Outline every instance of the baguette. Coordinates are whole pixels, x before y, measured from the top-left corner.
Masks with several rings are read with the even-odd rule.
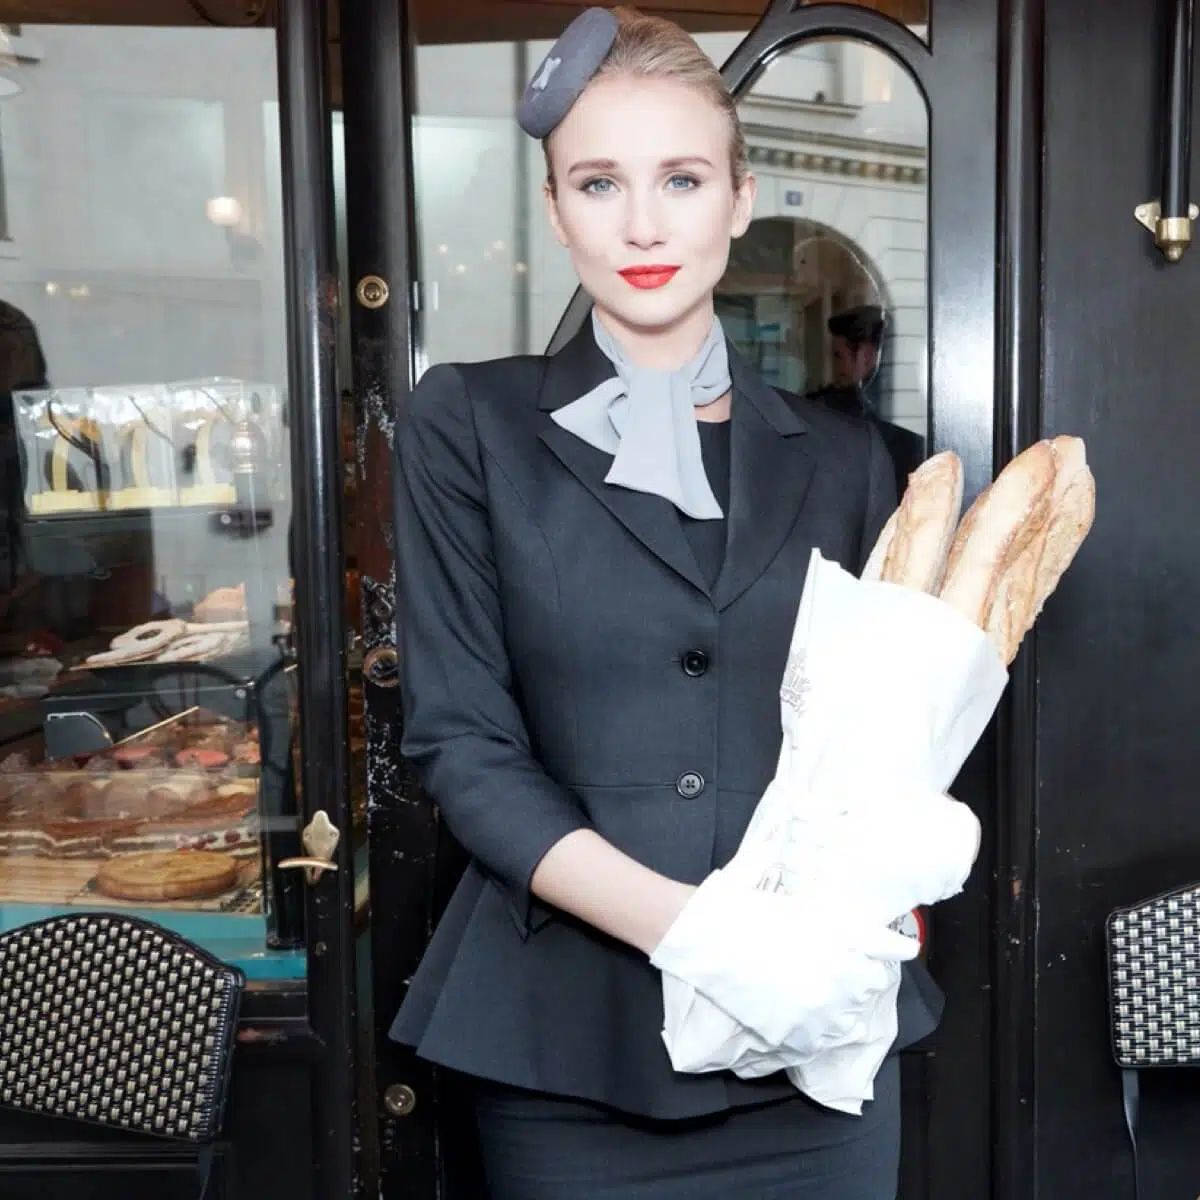
[[[861,574],[861,579],[865,581],[882,581],[884,564],[895,536],[900,511],[898,507],[888,520],[880,534]]]
[[[1051,513],[1042,528],[1000,578],[987,618],[986,629],[1008,665],[1013,661],[1024,637],[1032,626],[1089,532],[1094,519],[1095,503],[1094,479],[1087,465],[1085,448],[1081,438],[1059,437],[1048,443],[1055,462],[1055,478],[1051,494]]]
[[[1052,489],[1056,478],[1056,460],[1049,441],[1036,443],[1011,461],[990,486],[980,494],[961,522],[949,553],[941,598],[981,628],[987,629],[993,601],[1003,576],[1019,560],[1050,519]]]
[[[862,579],[872,581],[883,580],[933,593],[940,585],[947,555],[961,509],[963,486],[962,463],[954,452],[944,451],[930,458],[912,473],[900,504],[886,523],[863,570]]]
[[[890,540],[882,570],[882,578],[886,581],[935,594],[942,582],[948,554],[961,511],[963,492],[963,474],[961,462],[956,454],[946,451],[931,457],[912,473],[896,516],[894,535]]]

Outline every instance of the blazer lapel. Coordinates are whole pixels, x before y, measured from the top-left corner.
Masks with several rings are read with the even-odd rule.
[[[697,564],[674,506],[665,499],[603,482],[613,460],[609,454],[599,451],[551,421],[540,435],[542,441],[587,490],[651,552],[699,590],[709,596],[710,589]],[[561,350],[547,361],[538,406],[548,413],[574,400],[613,375],[612,366],[596,345],[588,322]]]
[[[795,523],[812,480],[816,462],[804,448],[806,425],[781,396],[765,384],[730,344],[729,357],[734,389],[734,412],[731,433],[731,476],[726,555],[712,595],[717,609],[727,608],[764,572],[774,558]]]

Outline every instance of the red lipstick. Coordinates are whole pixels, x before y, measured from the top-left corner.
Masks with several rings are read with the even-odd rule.
[[[680,268],[676,265],[655,265],[635,266],[623,269],[619,273],[629,284],[640,289],[652,289],[661,287],[670,282]]]

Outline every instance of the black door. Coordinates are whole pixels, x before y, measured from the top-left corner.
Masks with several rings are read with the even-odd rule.
[[[700,18],[662,8],[693,28],[736,91],[761,192],[755,222],[736,248],[717,298],[725,328],[766,377],[796,391],[818,391],[838,382],[836,329],[879,326],[849,340],[868,360],[859,381],[883,419],[923,440],[927,451],[953,447],[964,460],[971,493],[991,478],[997,448],[1011,437],[994,397],[1013,393],[1015,365],[998,322],[1025,319],[1022,266],[1009,249],[1007,194],[1024,148],[998,140],[1000,102],[1020,112],[1023,90],[1020,9],[969,0],[926,6],[883,4],[907,23],[867,6],[775,4],[764,14],[714,5]],[[390,619],[403,620],[403,599],[391,596],[385,492],[387,442],[414,378],[432,361],[544,350],[574,333],[587,305],[541,239],[538,153],[511,123],[512,105],[544,44],[572,14],[557,5],[534,26],[494,5],[474,30],[445,31],[426,6],[345,5],[343,24],[349,244],[355,367],[367,461],[375,464],[381,536],[370,579],[362,579],[379,621],[368,637],[390,664]],[[992,924],[1013,919],[993,898],[1007,895],[1009,821],[1000,822],[995,756],[1007,738],[982,745],[955,789],[993,833],[971,888],[935,915],[930,965],[951,996],[947,1017],[935,1038],[906,1057],[904,1197],[987,1196],[1007,1135],[993,1123],[992,1096],[1005,1097],[1005,1076],[993,1071],[994,1007],[1010,976],[989,952]],[[367,684],[372,764],[371,843],[374,997],[386,1196],[475,1195],[455,1177],[465,1161],[464,1123],[429,1068],[386,1039],[386,1030],[453,878],[454,854],[395,754],[399,717],[388,677]]]
[[[321,6],[287,0],[268,15],[263,5],[21,5],[4,27],[0,263],[4,350],[0,401],[0,744],[6,816],[27,824],[24,854],[9,822],[0,851],[0,926],[4,931],[54,913],[101,907],[149,916],[247,974],[228,1110],[208,1196],[329,1197],[375,1192],[373,1114],[360,1137],[356,963],[367,932],[365,825],[352,804],[346,695],[354,662],[344,620],[342,502],[333,350],[337,310],[325,32]],[[197,1196],[194,1147],[5,1112],[0,1118],[0,1193],[7,1197]],[[206,867],[198,886],[155,891],[180,854]],[[144,639],[126,658],[93,659],[136,628]],[[41,808],[6,803],[28,776]]]

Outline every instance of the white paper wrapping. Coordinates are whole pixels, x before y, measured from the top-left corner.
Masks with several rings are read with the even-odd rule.
[[[780,692],[782,741],[776,776],[761,799],[735,859],[723,870],[723,884],[807,896],[835,922],[840,913],[889,924],[918,905],[936,903],[960,890],[973,861],[978,825],[966,809],[943,796],[985,728],[1008,681],[1004,666],[987,636],[955,610],[927,594],[883,582],[863,582],[813,551]],[[664,969],[664,1039],[675,1070],[695,1072],[729,1069],[748,1079],[785,1068],[797,1088],[824,1105],[855,1114],[873,1095],[873,1078],[895,1038],[900,967],[889,963],[890,985],[856,1013],[819,1011],[785,1015],[795,1035],[778,1040],[776,1019],[771,1041],[733,1019],[706,996]],[[704,947],[674,945],[665,960],[685,961]],[[795,954],[797,943],[764,948],[763,953]],[[722,980],[721,995],[736,998],[737,979]],[[740,905],[730,904],[726,920],[738,921]]]

